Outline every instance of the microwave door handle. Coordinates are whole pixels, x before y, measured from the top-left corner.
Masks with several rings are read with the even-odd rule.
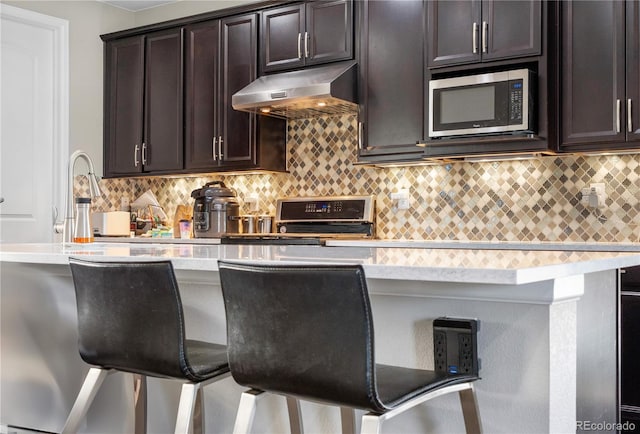
[[[475,21],[472,26],[472,50],[473,54],[477,54],[478,50],[477,39],[478,29],[478,25]]]

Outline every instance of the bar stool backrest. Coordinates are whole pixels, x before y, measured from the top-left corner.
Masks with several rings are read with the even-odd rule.
[[[287,266],[253,265],[219,261],[219,268],[227,320],[227,344],[231,374],[236,382],[242,385],[261,390],[297,396],[306,399],[380,411],[384,409],[377,396],[375,381],[374,338],[371,309],[364,271],[360,265],[330,266]]]
[[[75,288],[77,305],[80,355],[85,362],[102,367],[160,377],[184,378],[185,348],[183,309],[173,268],[169,261],[144,262],[91,262],[70,258],[70,265]]]

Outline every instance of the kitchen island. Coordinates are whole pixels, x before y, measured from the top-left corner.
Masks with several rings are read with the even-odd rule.
[[[617,269],[640,264],[640,252],[558,251],[482,249],[321,246],[95,243],[91,244],[0,244],[2,358],[0,366],[1,394],[0,423],[25,426],[51,432],[59,432],[87,370],[77,352],[75,300],[68,264],[69,256],[95,260],[142,260],[171,259],[177,272],[185,311],[188,337],[225,343],[224,309],[217,270],[217,259],[285,263],[361,263],[364,267],[370,289],[375,324],[377,362],[433,369],[432,319],[442,316],[476,318],[481,322],[478,343],[482,377],[476,388],[485,433],[553,433],[576,432],[576,421],[607,423],[617,422]],[[84,432],[117,433],[132,432],[132,385],[124,374],[108,378],[90,411]],[[462,432],[464,427],[456,396],[445,396],[388,422],[385,433]],[[230,433],[242,389],[230,378],[205,389],[207,432]],[[169,380],[149,381],[149,432],[171,432],[177,406],[179,384]],[[270,433],[288,432],[284,399],[271,396],[256,415],[255,432]],[[339,432],[338,409],[304,402],[303,417],[308,433]]]

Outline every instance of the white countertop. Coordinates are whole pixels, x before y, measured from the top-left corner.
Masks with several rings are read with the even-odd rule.
[[[0,262],[50,264],[67,264],[70,256],[95,260],[141,260],[170,259],[177,270],[216,271],[218,259],[286,263],[362,263],[368,278],[398,280],[501,284],[523,284],[544,281],[574,275],[640,265],[640,252],[567,251],[494,249],[373,247],[270,245],[218,245],[146,243],[95,243],[86,244],[0,244]]]
[[[377,247],[444,249],[472,249],[495,250],[525,250],[566,251],[593,251],[616,252],[640,252],[640,241],[636,243],[579,242],[563,242],[533,241],[529,242],[517,241],[461,241],[457,240],[441,241],[407,240],[343,240],[337,239],[326,241],[327,246]]]
[[[168,237],[132,237],[117,237],[110,236],[106,237],[95,237],[95,243],[130,243],[153,244],[204,244],[209,245],[222,243],[220,238],[191,238],[187,239]]]
[[[532,241],[528,242],[520,241],[491,241],[433,240],[429,241],[421,240],[391,240],[369,239],[326,239],[326,246],[361,247],[383,247],[429,249],[471,249],[494,250],[509,250],[586,251],[625,252],[640,252],[640,236],[637,243],[582,242],[564,242]],[[114,243],[174,244],[198,244],[213,245],[222,243],[220,238],[199,238],[185,239],[138,237],[133,238],[121,237],[102,237],[96,238],[95,242]]]

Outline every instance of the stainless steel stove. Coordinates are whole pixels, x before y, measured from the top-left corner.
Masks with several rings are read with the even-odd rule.
[[[375,234],[375,201],[373,196],[328,196],[326,197],[300,197],[282,198],[277,200],[275,222],[275,233],[265,234],[237,234],[222,236],[221,244],[292,244],[323,245],[326,239],[360,239],[373,238]]]

